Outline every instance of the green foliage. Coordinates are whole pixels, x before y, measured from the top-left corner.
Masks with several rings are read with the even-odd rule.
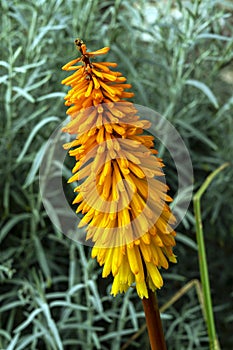
[[[132,289],[124,296],[113,298],[109,295],[111,279],[101,280],[101,270],[89,256],[90,251],[66,238],[52,225],[42,205],[38,182],[38,170],[44,155],[46,140],[64,118],[66,109],[63,104],[64,89],[59,82],[65,77],[60,67],[77,56],[72,41],[77,37],[82,38],[92,50],[108,45],[112,48],[108,58],[119,63],[119,68],[133,85],[135,95],[134,102],[151,107],[170,120],[182,136],[189,150],[194,166],[194,184],[197,189],[210,172],[225,162],[232,162],[233,139],[232,134],[233,77],[232,5],[230,1],[147,1],[53,0],[13,1],[0,0],[1,22],[0,40],[1,44],[0,76],[1,116],[0,120],[1,148],[0,186],[2,198],[0,236],[1,249],[0,264],[0,349],[105,349],[118,350],[144,322],[142,307]],[[232,279],[233,203],[232,166],[228,166],[212,183],[202,201],[202,215],[207,245],[211,283],[217,317],[217,329],[222,347],[227,349],[233,341],[231,329],[232,325]],[[164,318],[169,349],[208,349],[207,334],[197,299],[189,292],[187,299],[181,299],[177,305],[166,311]],[[165,302],[187,281],[199,277],[197,259],[192,208],[190,208],[178,235],[176,252],[180,262],[165,274],[165,287],[159,294],[160,301]],[[174,164],[167,154],[161,147],[160,151],[166,164],[167,181],[175,194],[176,174]],[[148,346],[145,332],[129,348],[134,349]]]

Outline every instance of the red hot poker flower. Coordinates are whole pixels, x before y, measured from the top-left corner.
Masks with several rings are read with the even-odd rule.
[[[71,87],[65,98],[71,120],[64,128],[64,132],[77,135],[75,140],[64,146],[75,159],[76,163],[72,171],[74,175],[70,178],[69,182],[79,181],[74,191],[78,193],[73,203],[78,205],[76,212],[84,214],[78,227],[86,226],[86,239],[93,241],[92,255],[103,268],[102,276],[107,277],[111,272],[114,278],[111,294],[115,295],[119,292],[125,292],[134,282],[139,296],[148,298],[148,288],[153,291],[163,285],[163,281],[159,271],[161,267],[168,269],[168,261],[177,262],[171,248],[176,244],[174,239],[175,233],[170,225],[175,224],[175,219],[167,203],[173,200],[167,194],[168,187],[161,179],[164,175],[162,171],[163,163],[161,159],[156,156],[157,152],[154,148],[153,137],[144,133],[144,129],[148,128],[151,124],[146,120],[141,120],[137,115],[137,111],[133,104],[125,100],[133,96],[132,92],[124,91],[131,87],[121,73],[110,69],[116,67],[117,63],[107,62],[91,62],[93,57],[105,54],[109,51],[108,46],[93,52],[87,52],[86,45],[78,38],[75,43],[82,56],[66,64],[63,69],[69,71],[75,71],[72,75],[64,79],[62,83]]]

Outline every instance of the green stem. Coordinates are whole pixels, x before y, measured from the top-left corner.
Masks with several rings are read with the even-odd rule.
[[[206,190],[216,175],[229,165],[227,162],[222,165],[209,175],[203,184],[194,196],[193,200],[194,206],[195,222],[196,228],[196,232],[198,247],[199,261],[201,280],[203,290],[204,304],[206,316],[206,319],[211,350],[220,350],[220,346],[218,340],[216,332],[213,312],[211,296],[208,270],[206,254],[203,232],[200,201],[203,194]]]

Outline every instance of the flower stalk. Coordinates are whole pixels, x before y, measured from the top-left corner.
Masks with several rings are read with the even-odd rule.
[[[148,298],[143,298],[142,301],[145,314],[148,333],[151,347],[151,350],[167,350],[166,346],[163,329],[158,305],[156,293],[155,293],[150,290],[149,289]]]

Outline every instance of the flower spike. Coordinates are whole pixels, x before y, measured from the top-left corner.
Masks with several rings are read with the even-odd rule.
[[[168,187],[161,179],[165,177],[162,169],[164,165],[161,159],[157,157],[152,136],[143,133],[150,125],[149,121],[140,119],[133,104],[126,99],[133,97],[133,92],[125,91],[132,86],[126,83],[126,79],[120,72],[111,70],[118,65],[112,62],[91,62],[92,57],[106,54],[109,50],[109,46],[96,51],[88,52],[85,43],[80,39],[76,39],[74,43],[82,56],[64,65],[62,69],[69,71],[74,70],[73,74],[63,80],[62,83],[71,87],[65,98],[65,104],[68,108],[67,112],[70,116],[70,122],[63,128],[64,132],[76,135],[76,139],[64,146],[75,159],[76,163],[73,169],[73,175],[68,182],[79,182],[75,189],[76,195],[74,202],[77,206],[77,213],[81,212],[83,216],[78,227],[86,227],[86,239],[93,242],[92,255],[103,268],[103,277],[107,277],[111,273],[114,279],[111,292],[113,295],[126,291],[134,284],[140,298],[148,298],[148,290],[154,290],[163,286],[163,280],[160,273],[161,268],[168,269],[168,261],[176,262],[176,258],[172,251],[175,241],[175,233],[172,227],[175,219],[167,203],[173,200],[167,194]]]

